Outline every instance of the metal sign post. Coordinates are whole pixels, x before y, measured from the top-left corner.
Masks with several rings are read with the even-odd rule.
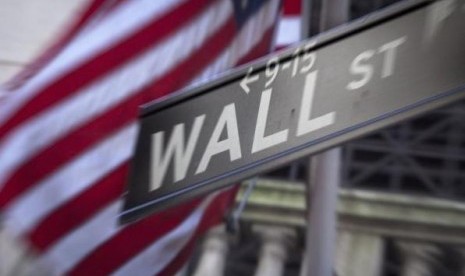
[[[331,276],[333,272],[335,243],[337,236],[337,216],[336,209],[341,176],[341,148],[337,147],[326,151],[309,158],[309,167],[310,173],[307,185],[307,214],[306,255],[304,260],[307,264],[306,270],[306,275],[315,276]],[[348,21],[349,17],[349,4],[348,0],[322,0],[322,5],[320,19],[320,25],[321,31],[329,30]]]
[[[369,132],[465,97],[465,12],[463,8],[452,9],[450,13],[437,15],[435,2],[418,0],[403,2],[390,9],[322,35],[282,52],[240,69],[205,86],[181,93],[144,107],[141,116],[141,126],[122,217],[124,223],[196,196],[235,183],[240,180],[334,146]]]

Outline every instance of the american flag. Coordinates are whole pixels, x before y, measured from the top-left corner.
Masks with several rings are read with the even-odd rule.
[[[65,36],[20,75],[3,88],[4,96],[0,102],[0,210],[6,231],[26,240],[38,255],[31,267],[46,268],[50,274],[115,274],[126,275],[155,274],[170,275],[177,271],[187,257],[196,237],[221,218],[231,199],[231,192],[218,192],[125,226],[118,226],[117,219],[122,203],[122,195],[138,127],[137,122],[138,106],[189,85],[207,80],[215,74],[258,57],[268,52],[273,41],[275,25],[280,7],[279,1],[183,0],[158,1],[148,0],[92,0],[77,22]]]

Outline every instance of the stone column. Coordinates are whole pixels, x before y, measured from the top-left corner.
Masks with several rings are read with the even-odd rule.
[[[202,253],[196,269],[193,275],[195,276],[220,276],[224,274],[224,270],[226,257],[228,250],[228,237],[223,225],[214,228],[208,232],[202,247]]]
[[[295,231],[290,228],[259,225],[253,225],[253,231],[259,235],[262,241],[258,266],[255,272],[255,276],[278,276],[283,275],[284,268],[287,257],[287,251],[293,237],[295,237]]]
[[[406,241],[398,241],[396,244],[404,260],[401,272],[401,276],[433,276],[433,270],[438,261],[437,260],[441,253],[440,249],[436,246],[432,244],[426,242]]]
[[[380,276],[382,272],[382,268],[384,256],[384,248],[385,244],[382,236],[368,233],[342,230],[338,234],[336,255],[335,258],[335,268],[338,276]]]

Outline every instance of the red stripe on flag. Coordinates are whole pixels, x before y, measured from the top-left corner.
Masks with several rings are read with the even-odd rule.
[[[141,52],[159,42],[174,32],[179,28],[187,24],[204,10],[211,0],[200,0],[198,1],[188,1],[177,7],[161,18],[158,19],[145,26],[129,38],[102,53],[98,53],[92,58],[71,72],[61,77],[23,105],[20,109],[16,111],[6,123],[0,127],[0,140],[15,127],[40,112],[47,109],[73,94],[83,87],[100,78],[106,73],[117,68]]]
[[[103,208],[115,200],[121,195],[124,188],[124,183],[127,176],[128,167],[128,163],[125,162],[114,170],[103,179],[96,183],[88,189],[59,207],[51,214],[44,219],[28,236],[29,239],[34,245],[37,250],[42,251],[46,250],[62,237],[87,220],[91,215],[96,213]]]
[[[60,166],[76,157],[84,150],[107,137],[124,125],[132,121],[136,118],[138,107],[142,103],[162,96],[181,88],[194,78],[197,73],[208,66],[230,43],[234,37],[235,27],[234,19],[230,18],[211,38],[204,42],[202,47],[188,59],[182,62],[171,71],[141,91],[111,109],[104,114],[85,125],[75,130],[38,154],[14,172],[5,183],[4,187],[0,192],[0,210],[22,193],[29,189],[54,171]]]
[[[284,2],[283,9],[283,13],[286,15],[300,15],[301,13],[301,0],[285,0]]]

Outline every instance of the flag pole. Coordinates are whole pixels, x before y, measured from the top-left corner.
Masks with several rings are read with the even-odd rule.
[[[309,158],[309,166],[308,164],[309,175],[307,185],[307,219],[306,242],[306,253],[304,257],[303,267],[301,275],[318,276],[329,276],[333,274],[334,255],[335,243],[337,237],[336,224],[337,217],[336,208],[338,196],[338,191],[341,175],[341,148],[334,148]],[[324,31],[348,21],[349,0],[321,0],[320,20],[318,23],[320,31]],[[303,3],[308,2],[303,7],[307,6],[306,17],[303,21],[303,25],[307,21],[308,26],[302,27],[303,31],[307,31],[306,36],[309,37],[310,27],[310,21],[314,22],[310,16],[312,5],[314,1],[307,2],[304,0]]]

